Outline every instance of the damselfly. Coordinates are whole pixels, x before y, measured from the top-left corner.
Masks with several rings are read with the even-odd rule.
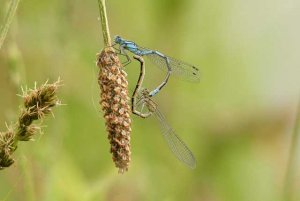
[[[196,168],[196,162],[195,158],[193,154],[183,141],[178,137],[172,127],[167,123],[165,118],[163,114],[159,110],[157,104],[152,100],[150,94],[152,93],[147,89],[142,89],[141,91],[141,87],[144,77],[144,73],[145,71],[143,58],[136,55],[133,57],[141,63],[141,72],[135,89],[132,98],[132,112],[137,115],[143,118],[146,118],[153,115],[158,120],[160,124],[161,132],[173,154],[181,161],[191,168]]]
[[[168,81],[170,74],[178,76],[184,79],[189,81],[196,82],[200,80],[200,74],[198,69],[194,66],[173,58],[166,55],[158,51],[142,47],[138,45],[132,41],[126,40],[120,37],[121,36],[116,36],[114,40],[115,41],[115,45],[119,44],[119,54],[126,56],[127,60],[124,65],[130,64],[131,60],[126,51],[129,51],[136,55],[141,56],[146,56],[154,64],[162,70],[167,71],[167,75],[163,82],[155,89],[150,93],[150,98],[156,94],[165,86]]]

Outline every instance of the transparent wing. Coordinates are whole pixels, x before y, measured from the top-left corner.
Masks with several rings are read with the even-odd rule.
[[[143,98],[139,98],[136,103],[135,106],[136,111],[140,112],[142,114],[147,114],[152,112],[150,111],[149,108],[146,103],[144,99]]]
[[[198,82],[200,79],[200,74],[199,69],[194,66],[181,61],[170,57],[168,57],[171,70],[172,70],[171,73],[172,74],[181,78],[187,81],[196,82]],[[165,58],[162,57],[157,54],[153,53],[154,54],[149,54],[145,55],[152,63],[164,71],[167,71],[168,69],[167,64]]]
[[[156,118],[160,123],[161,132],[171,150],[176,157],[178,159],[191,168],[195,168],[196,166],[196,161],[194,156],[190,149],[187,146],[176,134],[172,127],[167,123],[165,118],[163,114],[159,111],[157,107],[154,108],[156,109],[152,110],[151,110]],[[150,111],[149,108],[149,103],[156,106],[158,105],[151,99],[147,99],[147,101],[146,101],[144,96],[139,93],[137,98],[136,107],[140,112],[144,113],[146,109],[146,112]]]
[[[167,142],[168,145],[171,150],[176,157],[177,158],[191,168],[195,168],[196,166],[196,161],[194,156],[190,149],[187,146],[176,134],[172,127],[171,128],[167,122],[166,122],[165,118],[161,112],[156,108],[154,112],[154,116],[157,118],[160,123],[161,128],[161,132],[163,136]]]

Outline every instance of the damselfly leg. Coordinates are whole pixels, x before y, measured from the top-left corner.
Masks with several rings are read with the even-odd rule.
[[[109,47],[111,47],[115,50],[118,55],[121,55],[125,57],[126,59],[126,61],[124,61],[121,63],[123,67],[124,67],[131,63],[131,60],[129,56],[122,46],[119,46],[119,48],[115,47],[119,44],[116,43],[111,46]]]

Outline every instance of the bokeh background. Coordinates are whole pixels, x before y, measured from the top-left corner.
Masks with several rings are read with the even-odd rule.
[[[0,172],[0,200],[10,201],[21,200],[31,201],[76,200],[132,201],[145,200],[182,201],[277,201],[281,200],[285,182],[300,87],[300,62],[299,58],[300,42],[300,2],[293,0],[236,0],[220,1],[198,0],[132,0],[120,1],[108,0],[107,6],[111,35],[117,34],[150,48],[155,49],[198,66],[201,72],[201,83],[189,83],[172,76],[167,86],[155,99],[168,121],[195,154],[198,163],[196,170],[191,170],[176,160],[168,149],[160,133],[158,123],[153,119],[140,119],[132,115],[132,162],[128,172],[120,176],[112,161],[102,113],[98,104],[99,90],[97,79],[96,54],[103,46],[97,1],[59,0],[45,1],[33,0],[29,1],[21,0],[15,17],[3,47],[0,51],[0,130],[6,130],[5,122],[10,123],[16,121],[22,99],[15,95],[21,93],[20,85],[34,87],[34,81],[41,85],[48,79],[53,83],[59,76],[65,83],[58,94],[65,105],[54,110],[55,118],[46,118],[43,135],[37,135],[35,142],[21,142],[14,155],[16,162],[13,166]],[[151,88],[158,84],[165,75],[155,67],[148,65],[145,86]],[[296,159],[290,193],[294,200],[300,200],[300,165]],[[126,67],[131,90],[133,89],[139,73],[139,65],[134,62]],[[9,0],[0,0],[0,22],[3,23]],[[300,158],[297,150],[294,158]]]

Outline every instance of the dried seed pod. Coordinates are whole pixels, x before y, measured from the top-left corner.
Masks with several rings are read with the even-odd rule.
[[[101,96],[100,104],[104,113],[104,117],[106,122],[106,126],[108,133],[108,138],[110,142],[111,146],[111,151],[113,160],[120,173],[123,173],[128,170],[129,165],[130,161],[130,134],[131,130],[130,107],[128,104],[129,97],[128,96],[128,83],[126,79],[127,74],[121,69],[121,64],[118,57],[114,51],[111,47],[106,47],[108,48],[103,49],[101,53],[97,55],[97,65],[100,69],[98,80],[100,86],[101,92]]]
[[[60,79],[54,83],[50,84],[46,83],[41,86],[37,88],[28,90],[23,92],[24,106],[26,107],[22,111],[19,119],[17,127],[18,127],[17,137],[19,141],[27,141],[32,139],[32,137],[38,129],[40,128],[34,125],[31,125],[34,120],[43,119],[45,115],[49,115],[52,111],[52,107],[60,104],[60,103],[56,94],[57,90],[61,83]]]
[[[0,132],[0,170],[6,167],[9,167],[12,163],[13,165],[14,161],[11,157],[12,154],[16,148],[15,144],[15,135],[13,131],[14,130],[9,129],[8,131],[4,132]]]
[[[24,108],[22,109],[17,123],[5,132],[0,132],[0,170],[10,166],[14,163],[14,159],[11,157],[13,153],[17,148],[18,141],[27,141],[32,140],[37,131],[40,130],[40,126],[32,124],[34,120],[42,120],[46,115],[51,113],[53,107],[59,105],[60,103],[56,94],[57,89],[60,85],[60,79],[58,81],[52,84],[46,83],[38,88],[31,89],[24,91],[22,96],[24,101]]]

